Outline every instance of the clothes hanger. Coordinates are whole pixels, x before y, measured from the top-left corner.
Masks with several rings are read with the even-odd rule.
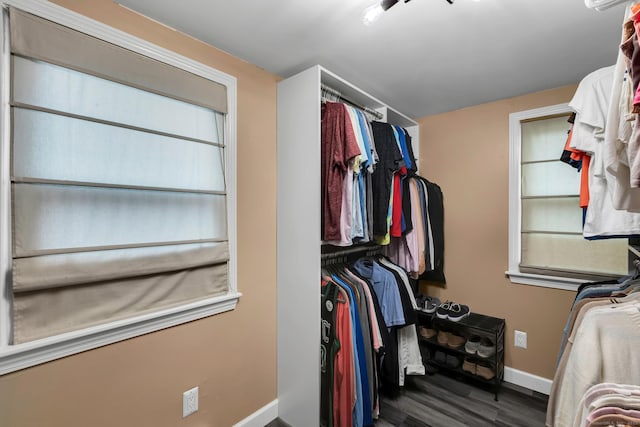
[[[633,260],[633,264],[635,268],[635,273],[633,277],[637,279],[640,275],[640,259],[637,258]]]

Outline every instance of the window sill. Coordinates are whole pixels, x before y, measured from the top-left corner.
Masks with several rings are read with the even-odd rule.
[[[530,285],[548,288],[571,291],[577,291],[579,285],[585,282],[584,280],[554,276],[540,275],[526,273],[522,273],[518,271],[507,271],[504,273],[508,276],[512,283],[519,284]]]
[[[110,323],[17,345],[0,348],[0,376],[5,374],[36,365],[138,336],[235,309],[241,294],[236,292],[225,295],[124,320]]]

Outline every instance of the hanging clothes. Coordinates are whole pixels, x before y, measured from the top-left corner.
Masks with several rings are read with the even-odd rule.
[[[360,155],[360,151],[345,105],[341,103],[328,102],[323,105],[321,125],[321,183],[322,205],[322,239],[329,241],[342,241],[345,233],[343,228],[347,219],[342,213],[343,193],[347,176],[352,167],[356,157]],[[346,199],[350,202],[350,197]]]
[[[374,189],[374,181],[372,177],[378,165],[380,157],[377,152],[373,129],[362,111],[346,104],[326,101],[322,108],[322,136],[321,140],[322,168],[323,173],[322,202],[323,221],[322,238],[323,242],[336,246],[349,246],[359,243],[366,243],[374,240],[375,199],[379,196]]]
[[[420,275],[420,279],[430,281],[446,284],[446,279],[444,273],[444,252],[445,248],[444,231],[444,208],[443,193],[440,187],[436,184],[421,177],[421,181],[426,189],[428,201],[427,209],[428,213],[428,235],[427,239],[428,243],[430,264],[428,269],[424,273]]]
[[[589,74],[581,81],[575,94],[569,105],[576,113],[570,139],[570,147],[589,156],[582,161],[583,173],[588,172],[588,198],[584,194],[585,183],[583,178],[581,188],[581,207],[588,203],[584,220],[583,235],[589,240],[638,236],[640,232],[640,154],[640,129],[636,126],[637,116],[634,100],[640,81],[640,50],[638,46],[638,35],[635,29],[636,23],[640,18],[640,8],[636,5],[627,8],[622,28],[621,43],[615,66],[602,68]]]
[[[400,169],[403,160],[401,152],[395,138],[392,127],[386,123],[378,122],[372,122],[371,124],[377,152],[379,157],[379,162],[372,175],[372,188],[374,197],[373,202],[373,234],[378,238],[384,238],[389,232],[390,228],[387,220],[392,192],[394,173]]]
[[[640,343],[640,280],[634,277],[624,279],[590,283],[583,285],[576,296],[566,325],[548,405],[546,425],[550,427],[577,426],[586,424],[587,413],[580,409],[582,400],[594,384],[609,382],[640,385],[640,362],[636,356]]]
[[[355,350],[354,353],[356,402],[353,417],[354,426],[369,426],[373,424],[371,403],[369,397],[369,385],[368,376],[365,359],[366,355],[364,348],[363,334],[360,320],[361,316],[358,309],[358,300],[360,296],[356,294],[350,286],[336,274],[331,275],[331,279],[340,286],[347,292],[350,302],[350,311],[352,326],[352,339]]]
[[[383,314],[387,327],[394,326],[404,326],[396,330],[398,345],[398,386],[403,386],[405,373],[411,375],[423,375],[425,371],[422,361],[415,326],[417,319],[415,310],[417,306],[405,272],[398,266],[390,267],[392,263],[388,260],[383,262],[372,258],[365,258],[357,261],[353,267],[364,277],[370,280],[381,304]]]
[[[415,175],[406,178],[408,190],[403,197],[407,200],[410,206],[408,210],[412,225],[411,230],[396,238],[392,238],[389,245],[385,251],[391,260],[408,271],[411,277],[446,284],[446,279],[444,273],[444,210],[443,195],[439,186],[422,177]]]
[[[361,259],[354,263],[353,268],[363,277],[368,280],[371,284],[380,303],[386,327],[401,326],[405,324],[404,310],[402,305],[402,301],[399,288],[394,276],[380,265],[371,259]]]
[[[558,382],[557,393],[553,396],[556,410],[551,425],[559,427],[575,425],[577,404],[589,387],[597,383],[608,382],[640,384],[640,362],[637,357],[637,349],[640,344],[640,317],[639,304],[637,300],[626,307],[623,303],[615,307],[608,306],[591,308],[584,316],[573,337],[569,342],[573,344],[570,351],[566,351],[566,362],[558,367],[564,366],[564,370],[560,369],[554,381]]]
[[[582,420],[580,426],[593,427],[605,425],[614,426],[629,426],[640,425],[640,386],[611,383],[601,383],[593,386],[585,393],[579,405],[578,410],[577,419]]]
[[[442,193],[438,186],[416,175],[417,163],[413,153],[411,136],[406,129],[383,122],[369,122],[362,111],[342,103],[326,102],[322,110],[322,183],[323,224],[322,235],[323,243],[339,246],[346,246],[374,241],[381,245],[391,245],[387,253],[415,278],[429,272],[426,279],[445,283],[442,267],[443,252]],[[428,203],[429,196],[435,199],[430,210]]]
[[[579,201],[579,207],[583,209],[585,213],[589,203],[589,176],[591,156],[585,152],[572,147],[573,134],[576,118],[576,114],[574,111],[567,121],[572,125],[568,133],[564,148],[561,155],[560,160],[579,171],[581,175],[580,178]]]
[[[334,370],[332,381],[328,386],[333,393],[332,401],[333,413],[325,413],[325,419],[332,419],[335,427],[340,427],[345,426],[349,427],[353,426],[353,419],[354,409],[356,405],[355,382],[355,375],[354,350],[352,338],[353,335],[349,300],[346,293],[342,289],[340,293],[341,299],[336,300],[335,308],[336,310],[336,335],[337,339],[340,343],[340,349],[335,353]],[[327,394],[327,389],[322,392]],[[326,406],[324,410],[329,410]]]
[[[321,314],[322,321],[321,330],[321,389],[320,422],[320,427],[331,427],[340,425],[340,420],[334,420],[334,405],[333,399],[334,395],[334,376],[337,354],[341,347],[337,329],[337,323],[338,299],[340,292],[339,287],[333,283],[326,281],[322,281]],[[342,301],[342,305],[346,303],[344,295],[341,295]],[[339,412],[338,406],[335,411]],[[347,348],[342,351],[349,351]],[[337,383],[342,381],[335,381]]]
[[[371,426],[379,413],[379,401],[378,390],[382,389],[394,391],[405,384],[405,375],[424,375],[425,372],[416,332],[416,303],[413,289],[406,271],[384,258],[363,258],[350,265],[337,266],[325,269],[321,282],[322,307],[321,362],[321,411],[320,424],[324,426]]]
[[[444,274],[444,213],[442,192],[439,186],[423,178],[416,175],[417,163],[412,151],[411,138],[407,131],[399,127],[379,122],[373,122],[374,138],[379,148],[380,164],[373,176],[374,204],[374,235],[378,244],[387,246],[386,253],[393,261],[408,271],[411,277],[443,283],[447,283]]]

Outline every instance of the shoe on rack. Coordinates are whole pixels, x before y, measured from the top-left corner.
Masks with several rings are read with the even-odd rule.
[[[424,300],[423,307],[423,311],[427,312],[428,313],[434,313],[437,309],[441,303],[441,302],[438,298],[429,296],[426,296]]]
[[[476,366],[476,374],[486,380],[490,380],[494,378],[496,374],[495,373],[494,369],[489,365],[485,363],[478,363]]]
[[[451,332],[448,337],[447,344],[450,348],[452,348],[457,349],[461,347],[465,344],[466,340],[464,337]]]
[[[451,304],[452,303],[447,301],[447,302],[441,304],[437,307],[435,312],[437,317],[441,319],[448,319],[449,311],[449,309]]]
[[[438,332],[434,329],[424,326],[420,326],[419,328],[419,332],[421,337],[427,339],[433,338],[437,333]]]
[[[422,294],[419,294],[415,296],[415,298],[418,309],[423,310],[425,300],[427,296]]]
[[[472,354],[476,354],[479,345],[481,340],[481,337],[474,335],[470,337],[469,338],[465,345],[465,351],[468,353]]]
[[[451,303],[449,307],[448,314],[448,320],[456,322],[461,320],[470,315],[470,310],[468,306],[457,303]]]
[[[436,351],[434,356],[434,360],[438,363],[444,365],[446,364],[446,355],[444,352],[440,351]]]
[[[454,369],[457,369],[460,365],[460,359],[457,357],[453,355],[447,355],[446,358],[446,363],[447,367]]]
[[[475,375],[476,373],[476,363],[472,362],[469,358],[465,358],[463,363],[462,365],[462,369],[467,372]]]
[[[496,353],[496,347],[494,343],[490,339],[486,338],[482,338],[478,346],[477,351],[477,355],[484,358],[488,358],[492,356]]]
[[[425,366],[425,371],[426,375],[434,375],[434,374],[439,372],[439,369],[435,366],[429,363],[426,363]]]
[[[445,346],[447,346],[448,345],[450,333],[445,331],[441,331],[443,330],[439,331],[437,337],[437,341],[440,345]]]

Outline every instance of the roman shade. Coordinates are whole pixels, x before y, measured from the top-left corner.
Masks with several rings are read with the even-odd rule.
[[[11,51],[15,54],[48,62],[111,80],[215,110],[223,113],[227,113],[226,88],[222,85],[112,44],[14,8],[10,8]]]
[[[571,127],[567,122],[567,114],[559,117],[545,117],[520,122],[521,137],[520,194],[520,259],[519,270],[524,273],[586,279],[596,279],[601,275],[622,275],[627,273],[627,241],[618,239],[593,241],[586,241],[582,234],[582,223],[583,215],[579,200],[580,175],[576,170],[560,160],[561,146],[567,139],[567,130]]]
[[[17,344],[219,296],[228,292],[228,249],[224,138],[225,86],[18,10],[10,9],[11,41],[11,81],[12,151],[11,165],[13,332],[13,344]]]

